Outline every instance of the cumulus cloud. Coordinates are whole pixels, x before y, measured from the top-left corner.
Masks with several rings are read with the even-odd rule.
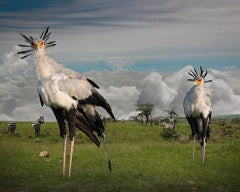
[[[112,104],[113,110],[113,112],[118,119],[127,119],[133,115],[134,114],[135,114],[137,100],[139,96],[140,91],[135,88],[137,87],[133,86],[125,86],[121,87],[109,86],[110,87],[100,89],[99,92],[103,95],[104,95],[108,102]]]
[[[163,78],[159,73],[155,72],[152,72],[146,76],[140,83],[140,84],[142,88],[141,93],[138,100],[138,103],[151,103],[155,106],[154,109],[153,113],[158,113],[161,111],[160,108],[163,110],[167,108],[171,103],[176,96],[177,94],[176,90],[175,90],[168,85],[166,83],[163,79]]]
[[[117,115],[116,116],[125,119],[129,118],[133,113],[138,114],[134,112],[136,103],[150,103],[154,104],[153,115],[158,116],[163,115],[166,109],[169,109],[175,106],[179,115],[184,115],[183,110],[183,101],[186,93],[193,86],[192,82],[186,80],[189,78],[188,71],[194,67],[188,65],[176,72],[169,74],[161,74],[158,72],[151,72],[138,74],[138,72],[130,72],[125,70],[110,72],[99,72],[93,71],[88,73],[88,75],[94,77],[97,82],[102,82],[104,86],[100,92],[108,99],[114,111]],[[208,75],[206,79],[211,79],[214,81],[205,85],[212,92],[212,101],[213,113],[214,115],[233,114],[240,114],[239,103],[240,97],[238,84],[239,80],[239,74],[240,72],[238,68],[230,68],[220,71],[213,69],[208,69]]]
[[[154,104],[153,115],[159,116],[164,114],[165,110],[176,106],[178,114],[184,115],[182,104],[185,94],[192,87],[192,83],[186,80],[190,77],[187,73],[192,66],[185,66],[185,67],[173,73],[167,74],[160,73],[156,71],[142,73],[142,72],[124,70],[110,71],[89,71],[83,74],[93,80],[100,86],[99,92],[107,99],[111,106],[117,119],[127,119],[137,114],[136,107],[136,103],[150,103]],[[18,48],[14,47],[12,51],[1,56],[0,65],[0,120],[7,120],[30,121],[35,120],[39,115],[44,115],[47,121],[55,121],[55,118],[49,108],[45,106],[42,108],[40,104],[36,89],[37,84],[33,64],[31,60],[20,60],[16,55]],[[233,67],[222,70],[208,69],[207,79],[211,79],[214,81],[205,85],[212,91],[212,106],[214,115],[233,114],[240,114],[240,89],[238,84],[240,81],[240,71],[238,67]],[[106,112],[102,109],[98,108],[100,113],[106,115]]]
[[[217,115],[222,114],[222,115],[233,114],[239,114],[240,112],[240,107],[239,109],[240,104],[239,83],[240,79],[239,74],[240,73],[239,69],[229,70],[229,69],[224,72],[219,72],[215,70],[210,70],[211,79],[213,79],[213,83],[209,84],[209,86],[212,92],[213,113]],[[236,75],[238,72],[238,76]]]
[[[2,55],[0,59],[0,116],[1,120],[9,120],[28,121],[35,120],[41,113],[45,113],[42,108],[39,102],[38,96],[36,90],[36,78],[34,75],[33,66],[33,62],[28,62],[28,60],[21,60],[16,54],[19,49],[16,45],[11,51]]]

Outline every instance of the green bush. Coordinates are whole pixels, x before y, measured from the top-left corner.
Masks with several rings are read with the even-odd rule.
[[[161,133],[159,134],[165,139],[175,139],[176,140],[179,136],[179,134],[178,136],[175,130],[163,129]]]

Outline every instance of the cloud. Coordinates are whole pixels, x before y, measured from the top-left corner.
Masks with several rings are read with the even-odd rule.
[[[114,68],[115,69],[120,70],[125,68],[125,66],[134,65],[134,61],[132,59],[128,58],[110,58],[108,62],[110,66],[113,66]]]
[[[35,102],[37,103],[28,103],[24,105],[20,105],[15,108],[12,112],[12,116],[13,116],[15,120],[20,121],[35,121],[40,117],[38,116],[43,116],[45,117],[45,121],[56,121],[56,120],[51,110],[46,106],[43,107],[41,106],[39,101]]]
[[[25,60],[21,60],[16,54],[19,49],[16,45],[10,52],[3,54],[0,58],[0,114],[1,120],[14,120],[25,121],[33,119],[34,114],[36,114],[41,111],[38,97],[36,90],[36,78],[33,69],[34,69],[33,62],[32,63]]]
[[[240,2],[233,0],[227,2],[221,1],[209,1],[205,0],[200,2],[191,0],[185,0],[181,1],[173,0],[146,0],[132,1],[123,0],[111,1],[107,0],[75,1],[66,2],[61,0],[56,3],[45,2],[40,4],[28,3],[29,7],[22,6],[15,8],[12,4],[18,5],[18,2],[6,3],[1,6],[4,11],[0,12],[0,20],[1,24],[0,35],[1,43],[0,52],[2,53],[14,44],[18,44],[20,40],[19,31],[38,38],[43,28],[50,25],[50,30],[52,30],[52,40],[56,40],[58,45],[54,50],[54,55],[60,63],[80,65],[87,61],[102,61],[111,65],[113,69],[118,69],[125,66],[124,62],[129,58],[128,62],[145,59],[146,62],[157,58],[161,62],[162,58],[166,56],[177,59],[187,58],[212,57],[218,58],[226,56],[239,56],[239,40],[238,36],[240,29],[238,24],[239,20],[239,12]],[[5,10],[12,10],[8,12]]]
[[[104,88],[104,87],[98,91],[107,99],[107,101],[111,104],[113,111],[113,112],[118,119],[126,119],[130,118],[134,113],[135,115],[136,106],[140,91],[135,88],[137,87],[133,86],[129,87],[129,86],[118,87],[112,86],[111,86]]]
[[[174,107],[176,107],[179,115],[184,115],[182,104],[185,94],[192,87],[192,83],[186,80],[190,77],[187,73],[192,66],[188,65],[173,73],[165,74],[154,71],[145,73],[125,70],[107,71],[89,71],[83,74],[96,82],[100,87],[99,92],[108,100],[117,119],[127,119],[137,113],[135,104],[140,103],[154,103],[153,115],[159,116],[164,114],[164,110]],[[34,121],[39,115],[44,115],[47,121],[56,121],[54,116],[51,111],[47,106],[41,107],[36,89],[37,83],[32,60],[20,60],[15,53],[19,50],[15,46],[11,51],[1,56],[0,61],[0,120]],[[209,69],[207,79],[211,79],[214,81],[205,85],[210,89],[212,96],[212,101],[213,115],[234,114],[240,114],[240,90],[239,86],[240,78],[240,69],[237,67],[230,67],[223,70]],[[106,112],[102,109],[98,108],[100,113],[106,115]]]
[[[213,83],[209,84],[210,90],[211,88],[212,96],[213,114],[217,115],[222,114],[220,115],[234,114],[238,114],[240,113],[240,109],[239,107],[240,103],[239,84],[238,86],[240,79],[239,74],[240,72],[238,68],[233,68],[231,69],[227,69],[223,72],[219,72],[215,70],[209,70],[210,74],[209,78],[213,79]]]
[[[95,78],[96,82],[100,82],[104,84],[102,88],[101,92],[109,101],[117,117],[120,117],[126,119],[130,117],[132,112],[136,109],[134,105],[138,102],[141,103],[154,103],[153,115],[158,116],[163,115],[166,110],[176,106],[177,113],[182,116],[184,116],[183,109],[183,101],[186,94],[194,84],[186,80],[189,78],[188,71],[194,67],[188,65],[176,72],[168,74],[161,74],[158,72],[141,73],[137,72],[132,72],[125,70],[111,72],[107,71],[103,72],[99,72],[93,71],[86,74],[87,76]],[[220,71],[213,69],[208,69],[208,74],[206,80],[211,79],[214,81],[205,85],[212,92],[212,101],[213,115],[234,114],[240,114],[239,103],[240,98],[238,82],[240,81],[239,76],[240,72],[239,68],[230,68]]]
[[[165,110],[171,103],[176,96],[177,94],[176,90],[175,90],[168,85],[166,83],[163,79],[163,78],[159,73],[155,72],[152,72],[144,78],[140,83],[142,89],[138,101],[138,103],[142,103],[142,104],[146,103],[150,103],[154,104],[155,108],[155,114],[157,110],[159,113],[159,109]]]

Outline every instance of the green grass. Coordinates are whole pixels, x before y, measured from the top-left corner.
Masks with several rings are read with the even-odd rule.
[[[76,142],[73,161],[72,177],[70,179],[62,177],[62,143],[56,123],[45,123],[41,128],[41,137],[34,137],[33,131],[29,122],[21,122],[17,123],[16,134],[12,136],[3,133],[7,123],[3,121],[0,125],[0,191],[96,191],[100,192],[117,191],[206,191],[240,191],[240,186],[239,182],[240,176],[240,133],[239,126],[231,124],[224,125],[212,124],[212,136],[207,145],[206,152],[206,157],[204,166],[200,161],[198,154],[194,162],[192,159],[192,147],[189,138],[190,129],[186,123],[179,123],[176,128],[176,131],[179,136],[177,140],[172,139],[166,140],[160,134],[162,129],[160,126],[144,127],[139,124],[134,122],[114,123],[108,123],[106,127],[106,138],[112,163],[113,171],[109,173],[103,147],[97,148],[82,132],[77,132]],[[50,155],[48,158],[41,158],[37,155],[43,150],[47,150]]]

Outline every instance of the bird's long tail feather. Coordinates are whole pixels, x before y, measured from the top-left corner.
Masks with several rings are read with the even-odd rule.
[[[104,146],[105,154],[108,160],[108,168],[111,173],[112,167],[110,157],[108,153],[108,151],[105,139],[105,135],[102,131],[102,138]]]
[[[77,128],[85,133],[99,148],[100,144],[100,143],[98,139],[94,133],[93,132],[94,129],[93,129],[89,119],[84,111],[79,107],[78,108],[76,112],[76,126]]]

